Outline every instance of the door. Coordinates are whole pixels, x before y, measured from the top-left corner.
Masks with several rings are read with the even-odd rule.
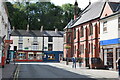
[[[108,49],[107,52],[107,64],[109,68],[113,68],[113,49]]]

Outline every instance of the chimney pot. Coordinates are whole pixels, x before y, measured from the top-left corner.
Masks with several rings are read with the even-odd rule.
[[[58,29],[56,27],[55,30],[56,34],[58,31]]]
[[[15,28],[14,25],[12,31],[15,31]]]
[[[29,32],[29,23],[27,26],[27,32]]]
[[[43,26],[41,26],[40,31],[43,32]]]

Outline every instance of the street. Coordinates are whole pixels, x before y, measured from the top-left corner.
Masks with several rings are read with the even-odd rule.
[[[117,80],[119,79],[112,77],[114,78],[104,78],[102,77],[100,78],[99,74],[97,74],[99,77],[95,77],[95,75],[91,76],[90,74],[88,75],[89,72],[87,70],[79,71],[81,73],[74,73],[78,71],[78,68],[77,69],[73,69],[69,67],[68,68],[67,67],[62,68],[64,67],[61,67],[59,63],[43,63],[39,64],[35,63],[37,64],[20,64],[19,70],[19,74],[18,78],[20,79],[27,78],[34,78],[32,79],[37,78],[35,79],[40,78],[44,78],[42,79],[47,78],[54,78],[52,79],[56,78],[60,79],[62,78],[65,79],[63,78],[67,79],[67,78],[71,79],[69,78],[74,79],[72,78],[77,79],[92,80]],[[67,70],[67,69],[70,69],[73,71]],[[66,68],[67,68],[66,70],[65,68]],[[94,71],[93,73],[95,73]],[[92,73],[92,70],[91,71]]]

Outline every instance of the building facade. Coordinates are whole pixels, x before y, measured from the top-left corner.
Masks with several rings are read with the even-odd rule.
[[[118,8],[120,3],[109,2],[105,2],[99,1],[101,2],[96,2],[91,4],[91,2],[81,13],[78,17],[71,22],[70,21],[71,25],[68,24],[65,28],[66,33],[63,35],[65,35],[64,52],[65,59],[66,57],[70,58],[74,56],[78,58],[79,58],[80,62],[81,63],[83,67],[98,68],[104,67],[103,64],[103,62],[101,58],[100,57],[100,21],[99,23],[100,18],[102,18],[106,16],[110,15],[119,10],[120,9],[116,9]],[[67,47],[66,49],[66,45],[68,47],[69,45],[69,50]]]
[[[105,66],[111,69],[115,69],[117,68],[117,64],[116,62],[117,60],[120,56],[120,12],[117,12],[109,16],[105,17],[100,20],[100,41],[101,53],[101,57],[103,61],[104,66]]]
[[[55,31],[50,31],[32,30],[26,29],[28,30],[16,30],[14,28],[11,34],[11,40],[13,40],[13,44],[9,45],[11,46],[10,50],[17,51],[15,55],[16,55],[16,61],[43,61],[43,56],[45,59],[46,55],[44,55],[44,52],[51,51],[51,52],[53,51],[60,52],[58,51],[63,51],[63,31],[58,31],[56,28]],[[49,57],[52,56],[54,55],[49,55]]]
[[[7,58],[9,48],[9,44],[13,42],[10,40],[10,32],[11,30],[10,25],[9,18],[6,5],[5,2],[4,2],[1,0],[0,3],[0,65],[4,66],[5,62],[5,61]]]

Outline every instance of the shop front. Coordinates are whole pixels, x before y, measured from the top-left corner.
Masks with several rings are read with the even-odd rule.
[[[44,60],[42,59],[43,53],[40,51],[18,51],[16,54],[16,61],[21,61],[19,62],[24,61],[29,61],[27,62],[32,61],[36,61],[40,62]]]
[[[61,59],[62,54],[63,56],[63,51],[44,51],[43,61],[46,62],[59,62]]]
[[[104,68],[111,70],[117,70],[117,63],[116,62],[117,60],[120,56],[120,49],[118,45],[111,45],[113,46],[110,45],[108,46],[102,46],[101,51],[101,55],[103,62]]]

